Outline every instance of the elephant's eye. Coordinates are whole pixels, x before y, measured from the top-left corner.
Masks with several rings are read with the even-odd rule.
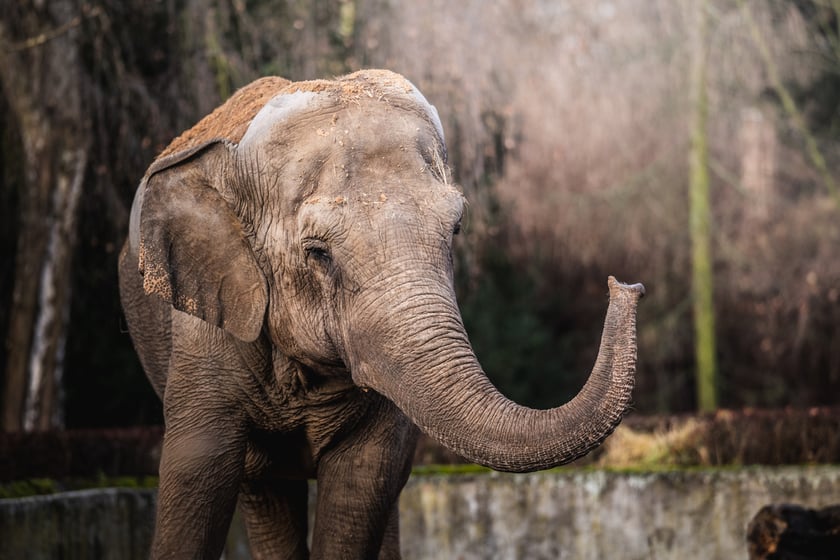
[[[331,260],[331,256],[329,246],[321,240],[315,239],[305,239],[302,245],[307,260],[311,259],[321,264],[328,264]]]
[[[458,235],[461,231],[461,220],[459,220],[453,229],[453,235]]]

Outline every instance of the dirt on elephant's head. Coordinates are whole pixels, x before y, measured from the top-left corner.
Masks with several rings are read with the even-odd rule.
[[[409,95],[415,90],[412,84],[402,76],[387,70],[364,70],[347,75],[336,80],[315,80],[291,83],[284,90],[289,93],[303,91],[316,93],[327,92],[337,94],[340,102],[346,103],[364,97],[380,99],[393,94]]]

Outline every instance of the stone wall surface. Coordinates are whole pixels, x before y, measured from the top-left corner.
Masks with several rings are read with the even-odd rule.
[[[744,534],[748,522],[765,504],[787,502],[816,508],[840,503],[840,466],[756,468],[629,473],[588,470],[568,470],[526,475],[489,474],[416,476],[409,481],[401,499],[401,532],[404,557],[410,560],[431,559],[483,560],[488,559],[719,559],[748,558]],[[150,490],[105,489],[0,501],[0,559],[130,559],[146,557],[152,532],[155,492]],[[231,560],[249,557],[240,521],[236,519],[230,535],[225,558]]]
[[[565,471],[526,475],[441,476],[412,478],[403,494],[401,505],[402,546],[407,559],[457,558],[461,560],[506,559],[634,560],[649,559],[731,559],[747,557],[745,533],[748,522],[764,504],[780,502],[798,503],[812,508],[840,503],[840,467],[796,467],[677,471],[646,473],[621,473],[601,471]]]
[[[139,560],[147,558],[152,536],[156,491],[111,488],[77,491],[52,495],[0,500],[0,560],[50,560],[54,559],[71,560],[91,559],[112,560]]]

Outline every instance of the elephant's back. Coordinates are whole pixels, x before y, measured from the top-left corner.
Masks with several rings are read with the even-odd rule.
[[[270,76],[259,79],[236,91],[228,100],[202,119],[194,126],[176,138],[157,156],[157,161],[177,153],[192,150],[213,140],[222,139],[238,144],[253,119],[266,103],[291,82],[281,77]]]

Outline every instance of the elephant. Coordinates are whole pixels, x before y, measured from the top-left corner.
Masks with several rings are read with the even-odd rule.
[[[119,258],[120,297],[131,338],[146,375],[162,401],[165,425],[152,558],[219,558],[234,510],[241,509],[253,558],[400,558],[398,497],[410,474],[414,446],[421,431],[468,460],[500,471],[527,472],[565,464],[591,451],[613,431],[630,405],[636,362],[636,307],[645,287],[608,280],[609,299],[600,349],[592,372],[580,392],[567,403],[549,410],[534,410],[509,401],[488,380],[471,347],[455,297],[452,248],[466,204],[461,190],[450,179],[443,130],[437,111],[408,79],[387,70],[366,70],[333,79],[293,82],[277,77],[264,77],[246,86],[176,139],[153,161],[138,186],[131,209],[128,236]],[[318,480],[309,545],[308,480]]]

